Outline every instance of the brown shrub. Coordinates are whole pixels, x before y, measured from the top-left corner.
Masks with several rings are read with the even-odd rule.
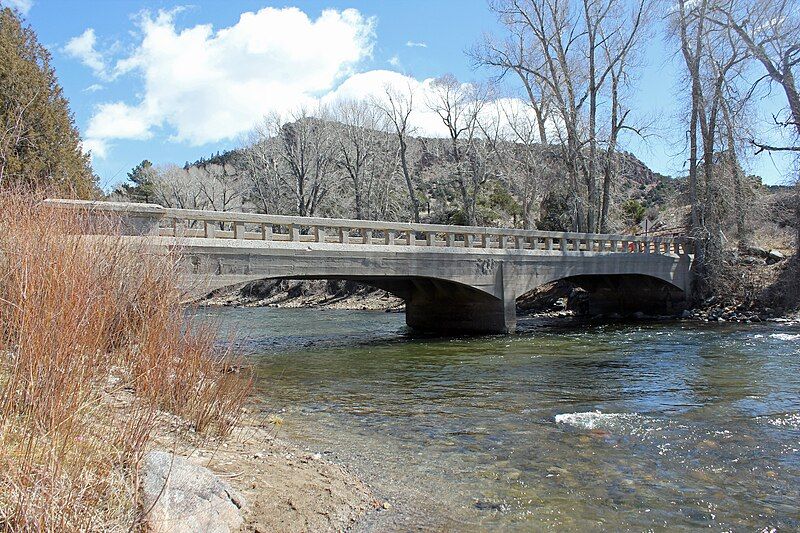
[[[0,348],[0,530],[44,530],[129,529],[137,520],[136,502],[137,466],[163,409],[182,416],[198,431],[226,434],[237,419],[251,384],[248,373],[232,373],[227,352],[216,349],[214,328],[193,323],[180,304],[177,261],[174,255],[147,250],[136,238],[115,236],[115,220],[49,209],[23,193],[4,193],[0,201]],[[119,406],[116,400],[123,391],[132,391],[133,399]],[[85,237],[84,233],[105,234]]]

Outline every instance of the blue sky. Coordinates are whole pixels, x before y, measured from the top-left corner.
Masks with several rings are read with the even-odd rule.
[[[249,127],[267,112],[287,113],[290,109],[339,96],[365,96],[380,90],[385,84],[410,83],[424,92],[426,80],[452,72],[460,81],[485,80],[491,73],[475,69],[465,51],[477,42],[483,33],[501,31],[485,0],[312,1],[272,2],[245,0],[198,2],[191,5],[160,1],[126,1],[5,0],[21,8],[41,40],[53,53],[53,62],[87,145],[94,149],[93,166],[105,189],[121,181],[129,170],[141,160],[179,164],[243,144]],[[659,27],[648,38],[634,100],[638,119],[653,124],[648,141],[628,137],[623,143],[654,170],[672,175],[683,172],[683,128],[678,120],[684,108],[680,94],[679,58],[674,56]],[[750,170],[772,183],[779,182],[788,162],[763,155],[750,161]],[[420,113],[419,131],[435,134],[436,125]]]

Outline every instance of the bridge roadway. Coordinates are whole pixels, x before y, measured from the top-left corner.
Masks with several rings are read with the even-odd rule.
[[[267,278],[355,280],[390,292],[406,300],[406,323],[414,329],[441,332],[513,332],[516,325],[515,300],[520,296],[551,281],[567,279],[588,290],[595,309],[606,311],[643,311],[664,313],[680,310],[689,291],[692,256],[690,240],[684,237],[654,237],[550,232],[504,228],[450,226],[174,209],[148,204],[46,200],[53,207],[87,210],[95,215],[109,213],[119,216],[125,234],[143,236],[149,245],[178,251],[185,270],[186,290],[196,296],[218,288]]]

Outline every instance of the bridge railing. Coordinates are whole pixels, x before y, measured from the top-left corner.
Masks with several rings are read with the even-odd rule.
[[[249,213],[165,208],[158,205],[108,202],[92,202],[69,200],[47,200],[47,204],[57,207],[88,209],[94,212],[113,212],[135,222],[129,225],[134,233],[150,233],[162,236],[225,239],[322,243],[475,248],[488,248],[574,252],[684,254],[692,253],[690,239],[682,236],[663,237],[565,232],[467,226],[456,226],[310,217],[303,217]]]

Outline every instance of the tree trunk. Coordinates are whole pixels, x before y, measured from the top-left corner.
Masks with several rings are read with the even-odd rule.
[[[412,208],[413,219],[415,223],[419,223],[420,221],[419,207],[418,200],[416,196],[410,171],[407,160],[407,145],[404,138],[400,135],[400,155],[401,165],[407,188]]]

